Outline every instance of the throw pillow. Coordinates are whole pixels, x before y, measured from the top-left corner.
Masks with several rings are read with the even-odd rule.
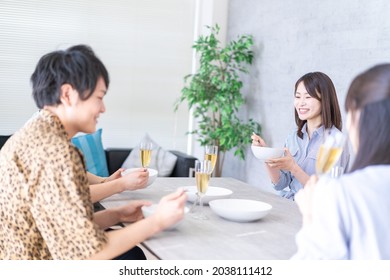
[[[147,140],[153,143],[151,161],[149,166],[150,168],[158,170],[158,177],[166,177],[171,175],[174,168],[177,160],[177,156],[170,152],[162,148],[146,134],[142,141]],[[129,155],[123,163],[122,168],[128,168],[141,167],[140,150],[140,146],[133,148]]]
[[[86,163],[87,171],[98,176],[105,177],[109,176],[108,170],[105,152],[103,148],[101,137],[102,133],[102,129],[98,129],[95,133],[78,136],[72,138],[72,142],[76,147],[80,149],[84,156]]]

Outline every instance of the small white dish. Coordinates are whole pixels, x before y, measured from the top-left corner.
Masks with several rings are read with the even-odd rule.
[[[220,199],[218,200],[214,200],[209,203],[211,210],[215,213],[221,217],[226,219],[237,222],[250,222],[258,220],[264,217],[269,213],[272,208],[270,204],[263,202],[254,200],[242,199]]]
[[[150,186],[155,180],[156,179],[158,175],[158,171],[154,169],[148,168],[149,176],[148,181],[146,187]],[[141,168],[129,168],[122,172],[121,175],[123,176],[132,172],[136,170],[138,170]]]
[[[203,204],[205,205],[209,204],[210,201],[217,199],[225,198],[230,197],[233,192],[230,190],[225,188],[209,186],[205,195],[202,200],[203,200]],[[197,187],[195,186],[187,186],[183,187],[187,194],[187,200],[194,203],[197,197]]]
[[[153,204],[149,206],[143,206],[141,209],[144,216],[146,218],[151,215],[155,212],[158,206],[158,204]],[[184,219],[184,216],[183,219],[175,224],[166,229],[167,230],[172,230],[178,227],[180,224]],[[186,214],[189,212],[189,208],[185,206],[184,209],[184,214]]]
[[[251,148],[253,153],[255,157],[262,160],[266,160],[275,158],[279,158],[283,156],[284,152],[284,150],[279,148],[275,148],[265,147],[256,146],[252,145]]]

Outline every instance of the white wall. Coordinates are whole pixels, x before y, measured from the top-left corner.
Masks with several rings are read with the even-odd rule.
[[[132,147],[136,145],[147,131],[154,140],[167,149],[177,149],[183,151],[187,150],[188,109],[184,106],[175,114],[173,110],[175,101],[180,95],[180,91],[184,84],[183,77],[191,72],[195,6],[195,0],[113,0],[109,1],[99,0],[74,0],[70,1],[54,0],[18,0],[14,1],[0,0],[0,134],[11,134],[21,127],[30,116],[37,110],[31,96],[31,89],[29,79],[39,58],[45,53],[79,43],[89,44],[106,65],[110,73],[111,81],[109,90],[105,99],[107,111],[100,117],[98,127],[103,127],[103,144],[107,147]]]
[[[264,137],[269,144],[276,147],[282,146],[287,135],[295,126],[293,116],[293,93],[295,81],[305,73],[313,71],[320,71],[329,75],[335,84],[342,109],[349,84],[355,75],[377,63],[389,62],[390,38],[390,2],[386,0],[359,1],[351,0],[334,1],[304,0],[277,0],[273,1],[259,0],[230,0],[228,31],[228,39],[234,38],[239,34],[247,33],[255,36],[255,59],[249,75],[244,77],[244,93],[247,103],[241,112],[241,118],[253,118],[262,124]],[[225,161],[223,175],[238,178],[265,190],[273,191],[262,163],[255,159],[248,146],[246,161],[242,161],[229,154]]]
[[[207,26],[213,26],[217,24],[221,27],[218,36],[221,46],[225,46],[226,41],[228,14],[229,0],[196,0],[196,9],[194,21],[195,26],[194,31],[194,42],[198,39],[200,35],[207,35],[211,32]],[[200,159],[204,157],[204,147],[200,146],[196,136],[190,134],[188,137],[187,153],[195,156]],[[192,64],[192,73],[196,73],[199,66],[199,57],[193,49]],[[197,121],[193,119],[191,110],[190,115],[188,131],[192,131],[197,128]]]

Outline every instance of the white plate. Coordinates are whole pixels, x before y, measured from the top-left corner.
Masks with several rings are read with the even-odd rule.
[[[154,169],[148,168],[149,176],[147,183],[145,187],[147,187],[151,185],[154,182],[158,175],[158,171]],[[121,176],[123,176],[127,174],[136,171],[134,170],[138,170],[141,168],[131,168],[127,169],[121,173]]]
[[[142,206],[141,209],[143,214],[145,218],[153,214],[157,208],[158,204],[153,204],[149,206]],[[180,223],[184,220],[185,216],[184,215],[183,219],[176,223],[177,224],[172,225],[168,228],[165,230],[172,230],[176,228],[176,227],[180,225]],[[189,209],[188,207],[184,207],[184,212],[186,215],[189,211]]]
[[[225,188],[209,186],[207,190],[206,194],[203,198],[203,202],[206,206],[210,201],[217,199],[226,198],[230,196],[233,192],[230,190]],[[187,186],[183,187],[187,192],[188,201],[192,202],[196,202],[195,201],[197,197],[197,190],[196,186]]]
[[[220,199],[209,202],[211,210],[223,218],[233,221],[238,222],[248,222],[255,221],[262,218],[266,216],[272,208],[270,204],[259,201],[254,200],[240,199]]]

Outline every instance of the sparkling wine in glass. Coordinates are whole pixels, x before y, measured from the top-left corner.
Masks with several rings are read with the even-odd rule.
[[[345,140],[344,135],[340,131],[336,130],[332,132],[329,130],[325,130],[324,135],[324,140],[318,151],[316,163],[316,172],[318,176],[320,176],[329,172],[339,159],[342,153]]]
[[[209,145],[205,146],[205,154],[204,159],[206,160],[210,160],[212,165],[212,169],[211,173],[213,172],[217,161],[218,150],[218,146],[212,145]]]
[[[148,141],[145,141],[140,143],[140,152],[141,164],[143,168],[148,168],[149,165],[151,160],[152,150],[152,143]]]
[[[203,209],[203,198],[207,192],[209,181],[211,175],[212,169],[212,164],[210,160],[206,160],[200,161],[197,160],[195,163],[195,174],[197,190],[197,195],[200,207],[198,212],[194,212],[194,218],[204,220],[209,218],[204,214]],[[195,204],[196,206],[196,201]]]

